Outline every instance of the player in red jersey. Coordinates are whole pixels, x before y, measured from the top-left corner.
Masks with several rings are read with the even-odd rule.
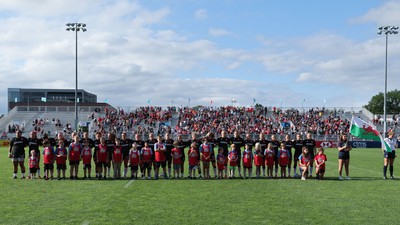
[[[221,147],[219,147],[218,152],[217,159],[218,175],[218,179],[222,179],[224,178],[223,174],[225,170],[226,164],[227,159],[224,153],[225,150]]]
[[[202,177],[202,173],[200,163],[201,159],[200,158],[200,152],[199,148],[202,143],[200,142],[202,141],[196,138],[197,134],[198,133],[194,132],[192,133],[191,134],[191,138],[190,142],[191,144],[195,143],[196,146],[195,149],[197,152],[198,159],[197,162],[198,163],[196,167],[197,167],[197,170],[199,178],[200,180]],[[195,178],[194,175],[193,173],[193,178]]]
[[[83,166],[84,172],[84,179],[88,178],[90,181],[91,177],[91,167],[92,153],[92,149],[91,149],[89,140],[84,140],[83,144],[82,157]]]
[[[274,150],[275,156],[274,154],[275,158],[275,163],[274,161],[275,169],[275,179],[277,176],[279,167],[278,158],[278,152],[280,144],[278,140],[276,139],[276,135],[274,134],[272,135],[271,136],[271,141],[269,142],[271,145],[270,149]]]
[[[188,153],[189,169],[189,179],[196,179],[195,174],[195,170],[198,165],[198,151],[196,150],[197,146],[197,144],[196,142],[192,142],[192,143],[189,150],[188,149]]]
[[[230,174],[229,178],[231,179],[235,178],[235,172],[236,168],[238,165],[238,160],[240,160],[238,156],[238,152],[236,150],[235,144],[231,144],[231,150],[228,154],[228,157],[230,169]]]
[[[145,141],[144,146],[141,150],[141,159],[143,166],[143,170],[144,176],[143,176],[145,179],[146,175],[146,171],[147,169],[147,173],[148,179],[151,179],[151,168],[152,164],[153,152],[151,148],[150,147],[148,142],[146,142]]]
[[[243,165],[244,169],[244,178],[250,179],[252,175],[252,169],[253,159],[253,155],[249,144],[245,144],[245,149],[242,154]],[[248,172],[248,177],[246,177],[246,172]]]
[[[212,147],[208,142],[208,138],[204,138],[204,142],[200,146],[201,159],[203,166],[203,173],[204,179],[208,179],[210,178],[209,171],[210,164],[212,151]]]
[[[70,178],[73,179],[77,179],[78,173],[79,163],[81,158],[82,146],[79,142],[79,138],[78,135],[76,135],[72,138],[74,138],[74,142],[70,144],[68,152],[68,156],[70,163]]]
[[[324,149],[321,147],[320,147],[317,154],[314,158],[314,160],[316,167],[316,178],[318,179],[322,179],[324,178],[325,168],[325,163],[327,160],[327,158],[325,154],[324,153]]]
[[[168,178],[166,170],[166,149],[165,142],[164,144],[161,136],[158,136],[157,139],[157,143],[154,144],[155,158],[156,165],[155,174],[155,179],[157,180],[159,177],[159,168],[162,167],[164,176],[164,180]]]
[[[174,148],[171,151],[171,155],[173,163],[173,170],[174,168],[173,175],[174,180],[177,176],[178,179],[180,176],[180,171],[181,161],[182,153],[180,149],[179,147],[178,149],[178,141],[175,141],[173,144]]]
[[[238,131],[236,130],[234,131],[234,135],[231,139],[231,144],[233,144],[235,145],[235,149],[237,152],[238,159],[237,164],[238,169],[239,177],[242,177],[241,172],[241,159],[240,159],[242,154],[241,153],[241,149],[244,145],[244,141],[241,137]]]
[[[29,159],[28,163],[29,165],[30,179],[36,179],[36,175],[39,163],[39,159],[36,155],[36,151],[35,150],[31,150]]]
[[[50,176],[50,179],[53,179],[54,166],[55,154],[53,147],[51,146],[49,141],[44,141],[43,144],[44,147],[43,152],[44,171],[44,173],[46,177],[45,179],[48,180]]]
[[[57,179],[60,180],[61,178],[61,173],[62,171],[63,179],[67,178],[65,176],[66,169],[67,151],[64,145],[64,141],[63,140],[59,140],[58,144],[58,148],[57,148],[55,153],[56,155],[57,174]]]
[[[137,148],[137,144],[133,142],[132,147],[129,152],[129,157],[130,161],[129,162],[131,169],[131,179],[137,179],[138,168],[140,161],[140,152]]]
[[[267,148],[264,152],[265,160],[265,164],[267,168],[267,174],[268,178],[272,178],[273,176],[273,169],[275,161],[275,152],[272,148],[272,143],[268,143]]]
[[[278,162],[281,169],[281,178],[286,178],[286,169],[289,163],[290,153],[286,148],[286,144],[283,142],[280,147],[281,148],[278,152]]]
[[[100,143],[98,146],[98,150],[97,157],[96,161],[99,168],[98,167],[98,172],[99,174],[98,179],[102,179],[104,173],[104,179],[106,176],[107,170],[107,166],[109,159],[109,155],[108,153],[106,141],[104,137],[101,137],[100,139]]]
[[[118,137],[115,141],[115,143],[114,150],[112,155],[113,169],[114,174],[113,175],[114,179],[120,179],[121,177],[121,167],[123,160],[123,154],[122,149],[121,142],[119,138]]]
[[[254,163],[256,167],[256,177],[257,179],[261,177],[261,168],[263,165],[265,166],[263,158],[263,154],[261,152],[261,145],[258,141],[255,145],[255,150],[253,154],[254,156]]]
[[[308,173],[309,168],[311,161],[311,159],[308,148],[307,147],[303,147],[302,149],[302,153],[299,157],[299,166],[302,172],[302,175],[301,180],[306,180]]]

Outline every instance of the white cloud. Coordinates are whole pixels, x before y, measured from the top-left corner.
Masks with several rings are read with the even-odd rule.
[[[400,24],[400,16],[398,12],[400,11],[400,2],[398,1],[388,1],[381,6],[370,10],[365,14],[361,16],[358,18],[353,18],[351,21],[355,23],[359,23],[372,22],[376,23],[379,26],[389,26],[387,25],[394,26]]]
[[[203,9],[198,9],[198,10],[194,12],[194,18],[195,18],[199,20],[203,20],[208,18],[208,15],[207,10]]]
[[[219,28],[210,28],[209,30],[209,34],[213,36],[226,36],[233,35],[233,33],[227,30]]]

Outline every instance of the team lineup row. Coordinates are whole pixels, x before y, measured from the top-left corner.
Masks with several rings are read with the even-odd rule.
[[[200,176],[205,179],[210,179],[210,166],[212,166],[215,178],[234,178],[237,168],[239,177],[243,177],[242,170],[246,178],[252,177],[253,164],[256,169],[256,178],[265,177],[277,177],[279,168],[281,177],[291,177],[292,163],[294,176],[298,178],[297,169],[298,165],[303,180],[312,175],[315,160],[317,178],[322,178],[325,170],[326,157],[321,148],[316,155],[315,141],[311,138],[311,134],[307,134],[307,138],[303,140],[299,134],[294,141],[288,136],[280,143],[273,134],[270,140],[266,140],[262,132],[258,140],[254,141],[248,138],[242,139],[236,131],[233,138],[227,138],[223,131],[216,141],[211,133],[199,141],[194,134],[191,140],[183,141],[182,136],[178,135],[176,140],[170,139],[170,134],[166,134],[164,140],[160,135],[155,140],[152,134],[147,141],[142,141],[137,135],[134,140],[126,139],[126,133],[122,134],[120,139],[111,134],[108,135],[107,140],[98,132],[95,140],[90,139],[86,132],[81,140],[77,135],[72,134],[73,140],[67,141],[60,132],[57,139],[46,138],[38,139],[33,131],[28,139],[21,136],[21,132],[17,131],[16,136],[10,142],[9,157],[13,159],[14,171],[14,178],[17,178],[18,164],[21,168],[23,178],[25,171],[24,163],[25,153],[24,147],[29,146],[30,152],[29,163],[30,177],[40,176],[40,155],[43,154],[43,160],[46,180],[53,177],[54,163],[57,163],[57,178],[65,178],[66,163],[68,159],[70,167],[70,179],[77,179],[80,160],[83,164],[84,178],[90,178],[92,159],[95,163],[96,177],[100,179],[110,177],[111,165],[113,169],[113,178],[126,177],[130,166],[131,172],[131,178],[137,178],[139,168],[142,178],[151,178],[151,168],[154,167],[154,179],[158,179],[160,174],[160,166],[163,170],[162,177],[167,178],[172,177],[171,169],[173,168],[173,177],[183,177],[186,157],[184,148],[189,147],[187,154],[189,169],[189,178],[195,178],[195,170],[197,169]],[[340,142],[344,152],[348,153],[351,149],[347,143],[347,138]],[[40,145],[44,147],[42,153],[38,150]],[[124,164],[123,175],[121,175],[121,168]],[[201,176],[201,168],[203,172]]]

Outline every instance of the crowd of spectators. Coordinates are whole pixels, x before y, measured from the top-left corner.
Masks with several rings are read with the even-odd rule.
[[[106,108],[104,114],[98,113],[93,113],[89,115],[93,122],[96,128],[96,132],[109,133],[119,133],[123,131],[127,132],[133,135],[138,134],[146,134],[153,133],[157,129],[157,125],[161,122],[170,121],[172,113],[176,112],[176,107],[169,107],[164,109],[161,107],[146,106],[148,107],[140,107],[130,112],[126,112],[122,109],[112,110]]]
[[[186,108],[179,109],[180,114],[177,125],[174,129],[177,134],[189,134],[193,132],[199,133],[204,135],[210,132],[219,133],[224,129],[229,135],[236,131],[242,134],[249,133],[258,133],[262,132],[266,134],[292,134],[297,133],[304,134],[308,132],[315,134],[326,135],[333,134],[337,135],[348,131],[350,121],[341,118],[336,111],[332,111],[323,109],[311,109],[305,112],[301,112],[296,109],[292,109],[282,110],[278,108],[273,108],[269,109],[262,107],[249,108],[241,107],[226,106],[217,108],[212,107]]]

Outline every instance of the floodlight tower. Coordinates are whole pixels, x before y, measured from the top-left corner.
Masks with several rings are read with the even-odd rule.
[[[75,127],[75,131],[78,131],[78,109],[77,104],[78,98],[77,94],[78,90],[78,32],[80,31],[85,32],[87,31],[86,24],[84,23],[67,23],[66,26],[67,26],[66,30],[75,32],[76,42],[76,47],[75,45],[76,52],[75,62],[76,60],[75,86]]]
[[[388,38],[389,34],[394,34],[392,35],[398,34],[398,31],[399,27],[391,26],[381,26],[377,29],[379,29],[378,34],[381,35],[385,35],[386,39],[385,52],[385,76],[384,81],[385,85],[384,90],[384,116],[383,121],[384,119],[384,124],[383,133],[384,137],[386,137],[387,127],[387,68],[388,48]]]

